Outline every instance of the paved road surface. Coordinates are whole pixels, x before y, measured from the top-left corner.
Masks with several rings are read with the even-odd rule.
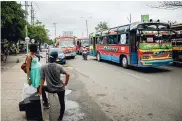
[[[90,103],[89,107],[92,107],[92,104],[98,105],[101,110],[108,117],[114,121],[182,121],[182,68],[180,67],[173,67],[173,66],[157,68],[149,69],[138,69],[134,68],[130,69],[124,69],[120,67],[116,64],[105,62],[97,62],[93,57],[89,57],[88,61],[82,60],[81,56],[77,56],[76,58],[68,61],[69,64],[73,67],[72,70],[79,78],[80,83],[76,83],[77,85],[71,86],[78,89],[84,89],[86,90],[81,92],[88,93],[89,96],[92,96],[88,99],[93,101]],[[78,86],[83,82],[83,87]],[[81,95],[84,94],[80,92],[81,93],[76,93]],[[81,99],[77,99],[76,98],[77,102]]]

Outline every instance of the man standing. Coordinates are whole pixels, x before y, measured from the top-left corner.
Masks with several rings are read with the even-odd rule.
[[[47,108],[49,108],[50,107],[46,95],[45,91],[49,92],[50,93],[57,93],[59,100],[61,108],[60,109],[60,115],[58,119],[58,121],[62,121],[63,115],[64,115],[65,107],[65,87],[68,83],[69,79],[69,74],[64,70],[62,66],[56,63],[56,59],[58,59],[58,53],[56,52],[51,52],[50,55],[50,63],[46,64],[47,65],[42,66],[41,71],[41,78],[42,78],[39,90],[39,94],[42,95],[44,103],[42,104]],[[60,74],[64,74],[66,75],[66,79],[65,84],[61,79],[61,78]],[[46,79],[47,86],[44,86],[44,83]]]

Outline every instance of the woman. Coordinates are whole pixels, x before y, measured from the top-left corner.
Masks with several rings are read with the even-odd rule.
[[[27,74],[27,82],[28,84],[34,86],[32,87],[38,88],[40,84],[41,78],[40,74],[41,68],[41,64],[39,62],[37,56],[36,58],[37,46],[36,44],[30,44],[29,48],[30,52],[27,58],[26,68]]]

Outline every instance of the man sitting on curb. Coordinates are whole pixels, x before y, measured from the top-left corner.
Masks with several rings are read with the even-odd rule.
[[[69,74],[64,70],[62,66],[56,63],[56,59],[58,59],[58,54],[57,52],[54,52],[50,53],[50,62],[52,62],[47,64],[43,66],[42,65],[41,72],[41,78],[42,78],[39,90],[39,95],[42,95],[45,107],[48,108],[50,107],[46,95],[45,91],[49,92],[50,93],[57,93],[59,100],[61,108],[60,109],[60,115],[58,119],[58,121],[62,121],[63,115],[64,115],[65,107],[65,87],[68,83],[69,79]],[[59,78],[61,77],[60,74],[65,74],[66,76],[66,80],[64,84],[63,81]],[[46,79],[47,86],[44,86],[44,83]]]

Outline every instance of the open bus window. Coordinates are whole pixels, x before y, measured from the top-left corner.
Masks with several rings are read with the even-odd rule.
[[[103,44],[107,44],[108,42],[108,37],[104,36],[106,37],[102,37],[102,40]]]
[[[109,35],[108,44],[118,44],[118,42],[117,35]]]

